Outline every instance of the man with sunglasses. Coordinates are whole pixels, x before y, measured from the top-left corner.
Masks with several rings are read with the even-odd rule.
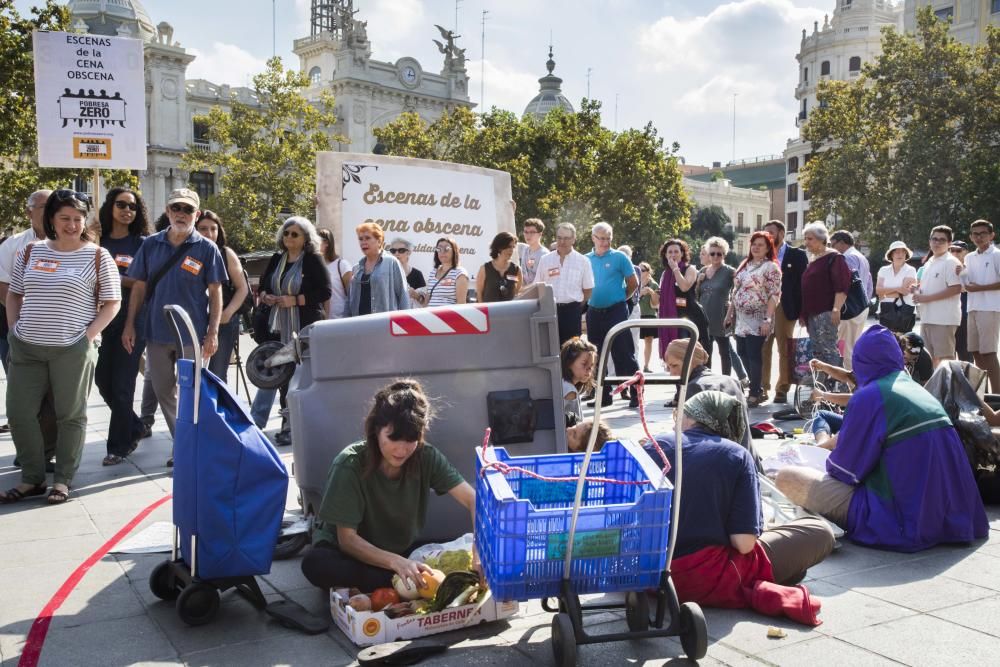
[[[42,189],[34,192],[27,198],[26,215],[30,223],[29,228],[22,232],[11,237],[0,246],[0,330],[0,362],[6,374],[8,368],[9,346],[7,339],[8,331],[5,304],[13,267],[14,260],[18,252],[35,241],[43,241],[46,237],[43,225],[44,208],[52,190]],[[45,451],[49,469],[55,468],[51,462],[55,452],[55,443],[57,432],[51,390],[42,402],[39,418],[46,444]],[[3,424],[0,428],[0,433],[9,433],[9,425]]]
[[[965,268],[961,274],[962,283],[968,294],[968,313],[967,350],[972,353],[976,365],[987,372],[992,393],[1000,393],[1000,364],[997,353],[1000,336],[1000,252],[994,244],[995,233],[992,223],[984,219],[977,219],[970,227],[971,240],[976,247],[975,251],[968,254],[965,259]]]
[[[148,315],[145,321],[145,337],[147,341],[147,373],[170,433],[174,436],[177,406],[177,380],[175,363],[178,357],[189,356],[176,348],[173,328],[163,315],[164,306],[170,304],[181,306],[190,316],[197,335],[201,337],[202,354],[205,361],[215,353],[218,343],[218,332],[222,308],[221,284],[226,278],[224,262],[216,244],[201,236],[194,228],[199,214],[200,202],[198,193],[182,187],[173,191],[168,198],[166,212],[171,224],[165,230],[147,238],[136,252],[127,276],[135,280],[131,289],[128,314],[122,338],[124,346],[130,353],[136,340],[135,321],[141,305],[148,301]],[[171,456],[166,465],[171,466],[174,460]]]
[[[961,298],[962,286],[959,274],[961,264],[948,250],[953,237],[951,227],[940,225],[932,229],[930,235],[930,250],[932,255],[922,269],[918,292],[913,297],[914,302],[919,305],[922,335],[935,367],[942,361],[956,359],[956,332],[961,321]]]

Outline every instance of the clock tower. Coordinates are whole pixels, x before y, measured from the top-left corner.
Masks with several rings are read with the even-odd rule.
[[[334,93],[338,122],[334,130],[349,139],[339,149],[365,153],[373,149],[375,140],[372,130],[388,123],[407,110],[416,113],[427,122],[432,122],[445,111],[460,106],[472,107],[468,92],[468,77],[465,65],[465,49],[458,48],[455,41],[459,36],[438,26],[443,42],[434,40],[445,57],[443,66],[439,73],[425,71],[415,57],[403,57],[392,63],[372,59],[372,45],[368,38],[367,22],[358,18],[352,0],[312,0],[310,36],[294,41],[294,52],[300,57],[300,69],[309,76],[310,86],[306,95],[315,100],[324,90]]]

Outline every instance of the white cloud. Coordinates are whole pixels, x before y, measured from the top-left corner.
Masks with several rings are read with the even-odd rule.
[[[214,42],[205,49],[190,47],[186,50],[197,58],[189,65],[186,74],[187,79],[205,79],[218,84],[228,84],[234,86],[252,86],[252,77],[265,70],[266,60],[257,57],[235,45],[218,42]]]
[[[480,101],[481,70],[485,72],[485,102],[486,110],[494,106],[520,114],[538,91],[538,76],[487,60],[483,69],[481,60],[469,61],[467,67],[470,76],[469,87],[470,99],[478,105]],[[485,109],[477,108],[477,112]]]

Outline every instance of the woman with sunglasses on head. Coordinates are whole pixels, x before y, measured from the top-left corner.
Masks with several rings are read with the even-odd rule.
[[[459,248],[457,243],[454,239],[442,237],[435,243],[434,260],[435,271],[431,275],[426,287],[419,291],[419,300],[421,305],[428,306],[463,304],[467,302],[468,284],[469,277],[467,271],[459,265]]]
[[[91,243],[85,222],[91,203],[88,196],[68,190],[56,190],[45,204],[43,223],[46,239],[20,250],[15,259],[6,301],[10,348],[9,387],[17,391],[7,391],[7,413],[21,469],[21,483],[0,495],[0,503],[12,503],[29,496],[40,496],[47,492],[44,445],[38,414],[45,393],[51,386],[58,429],[53,485],[47,499],[50,504],[63,504],[69,497],[71,485],[81,459],[87,423],[87,401],[97,359],[97,338],[119,311],[122,286],[113,260],[107,250]]]
[[[733,369],[733,357],[732,332],[723,325],[729,307],[731,294],[734,284],[735,270],[724,261],[729,251],[729,244],[725,239],[715,236],[706,240],[703,250],[707,260],[698,275],[697,288],[698,299],[706,315],[709,325],[709,339],[700,341],[710,357],[715,344],[720,357],[722,374],[728,376]],[[745,371],[741,377],[746,377]],[[741,374],[738,367],[737,374]]]
[[[384,232],[380,225],[369,222],[356,226],[356,234],[363,257],[355,267],[345,308],[345,317],[363,315],[411,308],[407,285],[402,267],[393,254],[384,251]]]
[[[218,339],[218,348],[209,361],[208,369],[222,380],[227,381],[229,364],[240,333],[240,318],[238,314],[250,291],[250,287],[239,258],[233,249],[227,246],[225,231],[221,220],[218,215],[209,210],[203,210],[196,223],[196,229],[202,236],[216,244],[223,257],[227,278],[222,285],[223,300]]]
[[[329,274],[331,286],[331,297],[326,307],[328,319],[338,319],[343,317],[344,308],[347,298],[347,294],[353,274],[353,269],[349,262],[338,255],[336,251],[336,246],[332,231],[328,229],[319,229],[318,234],[321,241],[320,248],[320,253],[326,263]]]
[[[121,339],[128,310],[129,292],[134,280],[127,277],[127,272],[141,244],[151,232],[146,207],[140,195],[127,188],[113,188],[108,193],[98,215],[101,235],[100,244],[110,254],[118,271],[122,293],[121,309],[103,333],[95,371],[95,383],[111,414],[106,445],[107,453],[102,463],[107,466],[120,464],[134,451],[144,432],[144,425],[133,409],[136,382],[140,363],[145,346],[145,339],[138,338],[131,352],[126,350]],[[144,308],[137,317],[141,323],[146,315]]]
[[[313,224],[304,217],[294,216],[283,221],[276,234],[277,252],[273,255],[260,280],[258,293],[260,302],[271,307],[267,322],[267,331],[270,337],[283,343],[291,341],[292,337],[308,325],[325,318],[324,308],[331,296],[330,276],[322,257],[319,253],[321,241]],[[274,442],[278,445],[291,444],[288,422],[284,419],[281,431]],[[281,408],[286,406],[287,382],[279,388]],[[260,409],[255,398],[254,411]]]

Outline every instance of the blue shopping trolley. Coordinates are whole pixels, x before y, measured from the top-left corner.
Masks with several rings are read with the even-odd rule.
[[[201,349],[189,316],[180,306],[167,305],[163,312],[175,329],[178,350],[193,349],[193,359],[182,358],[177,361],[179,393],[174,443],[173,509],[174,541],[170,559],[156,566],[150,577],[150,589],[159,599],[176,601],[177,614],[191,626],[210,623],[219,609],[220,592],[233,588],[260,610],[267,603],[254,576],[269,574],[287,499],[288,474],[273,445],[255,425],[244,405],[224,382],[202,367]],[[184,334],[191,340],[191,345],[183,346]]]

